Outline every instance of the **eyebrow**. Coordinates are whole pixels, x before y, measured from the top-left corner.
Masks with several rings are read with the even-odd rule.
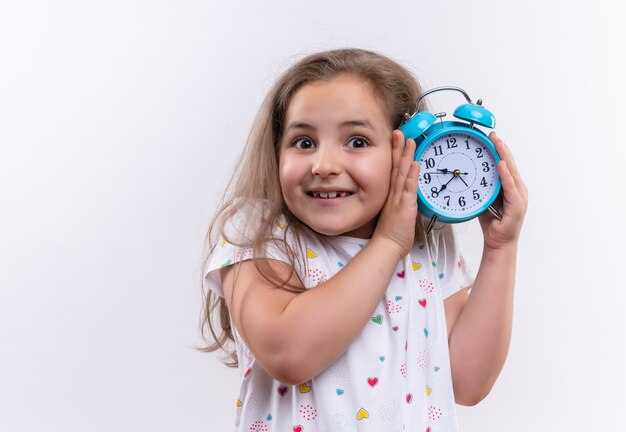
[[[350,120],[342,122],[339,126],[343,128],[348,127],[352,127],[359,126],[367,128],[374,130],[374,128],[369,121],[357,119],[358,120]],[[315,130],[315,127],[311,125],[304,122],[292,122],[286,127],[285,131],[288,131],[292,129],[302,129]]]

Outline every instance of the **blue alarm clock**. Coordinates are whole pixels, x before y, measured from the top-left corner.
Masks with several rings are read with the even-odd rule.
[[[418,211],[431,220],[425,232],[429,234],[435,222],[458,223],[473,219],[488,210],[500,220],[503,216],[493,205],[501,189],[501,183],[496,166],[500,159],[494,146],[486,134],[475,126],[479,125],[488,128],[495,128],[495,116],[482,106],[481,99],[474,103],[463,89],[456,87],[438,87],[425,92],[417,100],[415,111],[399,128],[407,139],[411,138],[415,140],[417,147],[414,159],[420,163],[420,170],[418,192]],[[468,103],[458,106],[453,114],[455,118],[463,121],[443,121],[445,112],[435,114],[425,111],[419,111],[419,104],[425,96],[440,91],[456,91],[462,93]]]

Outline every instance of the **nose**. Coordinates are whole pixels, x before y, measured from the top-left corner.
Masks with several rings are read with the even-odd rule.
[[[341,162],[340,149],[338,149],[332,145],[320,145],[315,153],[312,168],[312,173],[322,177],[326,177],[339,174],[341,171]]]

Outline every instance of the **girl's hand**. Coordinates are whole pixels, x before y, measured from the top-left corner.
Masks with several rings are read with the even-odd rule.
[[[478,217],[483,232],[485,247],[495,250],[511,245],[516,245],[528,205],[528,191],[520,175],[510,150],[502,140],[497,136],[495,132],[491,132],[489,136],[502,160],[498,164],[497,168],[501,179],[502,187],[502,198],[495,201],[494,206],[502,208],[503,219],[499,220],[488,211]]]
[[[381,238],[389,240],[397,249],[400,259],[407,255],[413,246],[415,233],[415,226],[417,214],[417,193],[420,164],[414,160],[416,145],[414,140],[410,139],[405,143],[404,135],[398,130],[394,130],[392,137],[392,170],[388,197],[382,210],[374,233],[372,238]]]

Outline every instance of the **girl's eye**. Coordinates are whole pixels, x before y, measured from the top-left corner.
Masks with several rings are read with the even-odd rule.
[[[368,146],[369,146],[369,144],[368,140],[362,137],[357,136],[350,139],[348,143],[348,147],[351,148],[364,148]]]
[[[293,145],[296,149],[299,149],[306,150],[314,148],[314,144],[310,138],[305,137],[301,137],[294,140]]]

